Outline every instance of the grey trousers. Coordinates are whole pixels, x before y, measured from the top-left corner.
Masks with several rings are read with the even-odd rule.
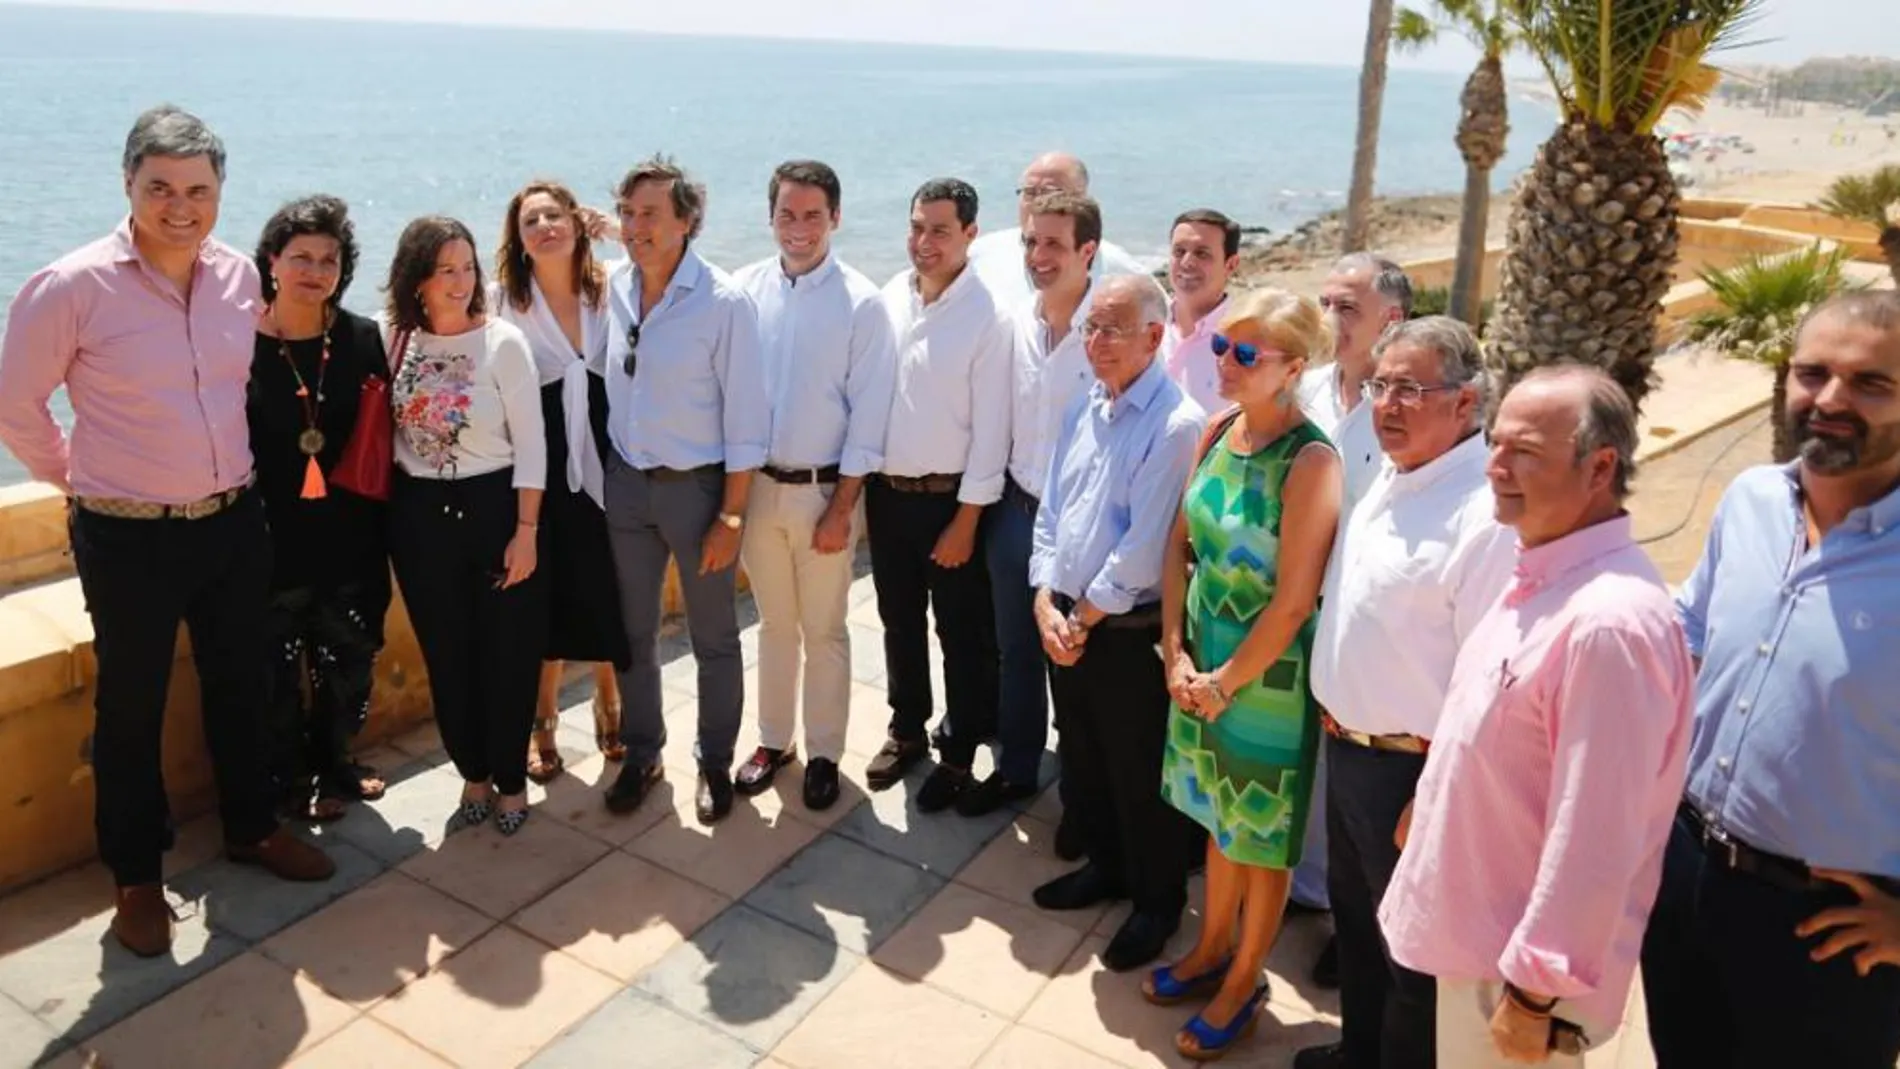
[[[605,508],[624,621],[632,657],[630,668],[618,676],[623,701],[621,735],[631,768],[657,764],[666,738],[657,647],[666,567],[670,558],[677,562],[692,648],[697,666],[698,724],[695,754],[701,768],[731,769],[744,701],[743,667],[736,607],[736,566],[702,577],[699,568],[703,536],[716,520],[723,495],[724,471],[710,468],[683,478],[668,478],[636,469],[615,456],[609,460],[605,483]]]

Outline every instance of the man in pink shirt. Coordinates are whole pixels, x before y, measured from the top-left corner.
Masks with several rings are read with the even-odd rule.
[[[1170,235],[1168,270],[1172,295],[1161,351],[1166,373],[1210,415],[1230,407],[1220,396],[1216,359],[1211,343],[1228,303],[1227,284],[1238,269],[1242,227],[1223,213],[1212,209],[1195,209],[1181,213],[1175,220]]]
[[[1652,564],[1633,541],[1624,510],[1637,438],[1635,411],[1623,391],[1600,371],[1574,366],[1533,372],[1505,397],[1491,434],[1490,478],[1500,522],[1517,529],[1520,551],[1515,578],[1461,647],[1416,799],[1400,822],[1401,858],[1381,907],[1380,921],[1395,961],[1438,979],[1437,1062],[1448,1069],[1543,1063],[1582,1066],[1582,1050],[1608,1039],[1620,1023],[1660,876],[1663,848],[1682,793],[1691,725],[1694,669],[1669,594]]]
[[[271,558],[262,502],[254,491],[245,404],[260,292],[256,269],[246,256],[209,236],[217,218],[225,157],[222,143],[197,117],[164,105],[140,116],[128,136],[122,163],[131,216],[114,231],[33,275],[14,300],[0,354],[0,438],[34,477],[67,493],[75,564],[96,635],[96,720],[92,742],[98,848],[119,886],[112,931],[135,954],[154,957],[170,949],[173,919],[161,889],[162,855],[173,841],[161,771],[161,734],[178,624],[186,622],[200,680],[206,736],[214,762],[227,855],[292,880],[326,880],[335,868],[327,856],[277,826],[259,726],[268,698],[266,605]],[[75,417],[70,442],[50,413],[48,398],[64,384]]]

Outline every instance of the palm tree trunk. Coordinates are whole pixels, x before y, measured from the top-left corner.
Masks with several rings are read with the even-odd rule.
[[[1785,463],[1794,459],[1796,451],[1786,419],[1787,384],[1791,365],[1784,361],[1774,364],[1770,414],[1772,422],[1772,456],[1775,463]]]
[[[1896,288],[1900,290],[1900,226],[1884,226],[1879,235],[1879,245],[1887,259]]]
[[[1386,79],[1386,64],[1394,18],[1394,0],[1372,0],[1359,91],[1358,123],[1353,168],[1343,231],[1342,253],[1364,250],[1368,241],[1370,208],[1373,192],[1383,95]]]
[[[1450,314],[1476,330],[1480,328],[1480,312],[1482,305],[1482,270],[1486,257],[1485,240],[1488,227],[1488,207],[1491,193],[1489,171],[1467,163],[1465,191],[1462,204],[1455,265],[1448,302]]]
[[[1467,170],[1453,282],[1448,301],[1450,313],[1475,328],[1480,326],[1483,291],[1482,279],[1490,198],[1490,175],[1506,149],[1508,133],[1507,99],[1500,55],[1487,52],[1469,77],[1461,94],[1462,113],[1456,140]]]

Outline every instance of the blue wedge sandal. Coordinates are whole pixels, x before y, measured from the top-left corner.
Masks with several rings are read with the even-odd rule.
[[[1177,1050],[1181,1055],[1195,1061],[1207,1062],[1221,1059],[1234,1044],[1251,1035],[1257,1026],[1261,1007],[1269,987],[1264,984],[1257,989],[1226,1027],[1217,1029],[1210,1025],[1197,1013],[1176,1036]],[[1195,1045],[1191,1046],[1185,1041],[1191,1038]]]
[[[1159,967],[1152,970],[1146,983],[1142,984],[1142,994],[1149,1003],[1159,1006],[1171,1006],[1217,990],[1233,960],[1231,955],[1210,970],[1195,977],[1181,978],[1176,974],[1172,965]]]

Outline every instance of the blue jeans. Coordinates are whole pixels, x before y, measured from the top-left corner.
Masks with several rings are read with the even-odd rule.
[[[1048,670],[1033,612],[1034,594],[1027,577],[1033,541],[1034,513],[1031,499],[1011,480],[1002,499],[986,510],[987,535],[984,548],[992,586],[996,636],[1000,652],[1000,686],[998,712],[999,771],[1010,784],[1036,785],[1048,735]]]

